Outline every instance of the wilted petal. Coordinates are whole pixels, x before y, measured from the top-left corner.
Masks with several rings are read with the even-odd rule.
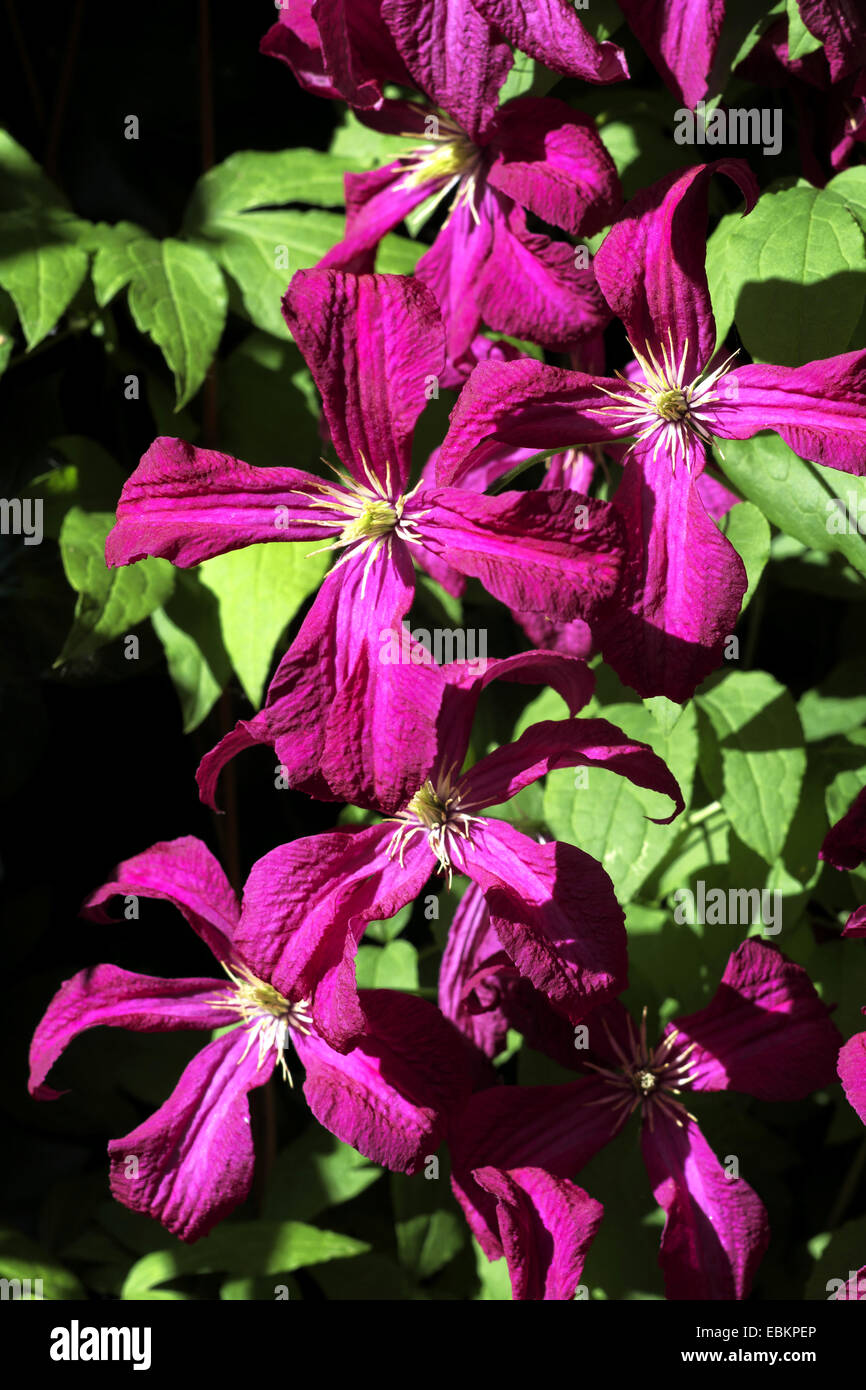
[[[227,983],[209,979],[163,979],[134,974],[108,964],[87,968],[63,983],[37,1027],[31,1044],[29,1090],[37,1100],[55,1099],[64,1093],[42,1083],[56,1060],[74,1038],[88,1029],[101,1026],[120,1027],[141,1032],[158,1032],[191,1029],[209,1030],[236,1021],[237,1015],[227,1008],[218,1008],[214,1002],[230,991]]]
[[[747,1297],[756,1271],[769,1242],[769,1228],[763,1204],[745,1180],[728,1176],[695,1123],[689,1120],[680,1128],[673,1120],[656,1111],[652,1131],[646,1122],[642,1128],[642,1149],[655,1197],[667,1217],[662,1237],[659,1261],[663,1272],[668,1300],[741,1300]]]
[[[716,994],[704,1009],[675,1021],[666,1032],[678,1031],[676,1050],[695,1044],[689,1059],[692,1089],[713,1091],[727,1089],[742,1091],[763,1100],[797,1100],[833,1082],[841,1036],[832,1021],[826,1005],[820,1000],[805,970],[768,945],[749,938],[731,955]]]
[[[595,83],[607,84],[628,78],[629,72],[623,51],[615,43],[596,41],[582,25],[571,4],[564,0],[534,0],[528,5],[525,0],[473,0],[475,7],[489,23],[496,26],[522,51],[557,72]]]
[[[237,898],[220,864],[203,842],[193,836],[185,836],[172,841],[160,842],[116,867],[113,878],[86,899],[81,914],[100,923],[114,921],[103,905],[115,895],[152,898],[168,901],[180,911],[193,929],[208,945],[218,960],[226,960],[231,956],[234,933],[239,915]]]
[[[556,98],[519,97],[506,103],[498,110],[490,132],[490,147],[495,157],[487,176],[491,185],[543,220],[576,235],[590,236],[610,223],[622,197],[615,167],[600,139],[592,119]]]
[[[514,1300],[572,1301],[579,1283],[587,1253],[603,1216],[603,1207],[573,1182],[557,1178],[537,1167],[518,1168],[507,1171],[492,1167],[475,1169],[473,1176],[476,1182],[496,1199],[500,1242],[508,1265]]]
[[[187,1065],[174,1092],[156,1113],[124,1138],[110,1141],[111,1189],[116,1199],[128,1207],[155,1218],[180,1239],[191,1242],[203,1236],[248,1196],[255,1163],[250,1127],[248,1092],[264,1084],[271,1076],[276,1053],[271,1052],[260,1067],[255,1043],[244,1053],[250,1040],[246,1029],[237,1028],[210,1043]]]
[[[394,496],[406,486],[411,463],[411,440],[416,421],[427,403],[426,387],[430,376],[437,377],[445,365],[444,332],[438,307],[431,293],[416,278],[391,275],[348,275],[336,270],[297,271],[283,300],[284,316],[323,397],[323,408],[336,454],[360,483],[370,483],[366,465]]]

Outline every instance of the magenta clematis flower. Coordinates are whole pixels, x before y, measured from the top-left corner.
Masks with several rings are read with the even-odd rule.
[[[370,770],[367,782],[350,785],[364,803],[395,807],[377,761],[383,754],[380,728],[399,729],[404,748],[425,757],[424,741],[443,685],[426,680],[429,655],[410,645],[408,670],[397,689],[382,638],[399,632],[414,595],[413,555],[445,583],[453,572],[475,576],[498,598],[519,609],[540,609],[562,620],[589,613],[616,589],[621,569],[620,523],[609,504],[590,500],[578,529],[572,491],[512,492],[489,498],[459,489],[408,485],[413,427],[445,358],[443,325],[430,290],[408,276],[360,276],[315,270],[297,272],[284,301],[286,318],[322,393],[325,417],[342,467],[333,482],[290,468],[256,468],[233,458],[171,439],[157,439],[123,489],[105,555],[111,567],[158,554],[183,567],[255,542],[319,538],[342,555],[325,579],[296,639],[279,666],[260,715],[238,724],[203,770],[205,795],[212,796],[218,770],[229,757],[258,741],[275,745],[292,784],[323,798],[355,799],[321,769],[350,757]]]
[[[725,173],[743,189],[750,208],[758,189],[743,161],[723,160],[669,176],[631,200],[595,256],[596,275],[610,305],[623,321],[639,370],[631,379],[599,378],[527,361],[480,363],[461,395],[439,457],[437,477],[452,485],[507,446],[557,450],[631,437],[635,441],[614,501],[627,533],[626,602],[598,612],[592,627],[606,659],[641,696],[661,694],[682,702],[719,662],[725,637],[733,631],[746,587],[745,568],[736,552],[709,517],[696,486],[706,464],[706,447],[716,438],[747,438],[773,428],[800,457],[860,475],[866,472],[866,351],[852,352],[793,369],[756,364],[739,367],[715,359],[716,331],[704,267],[708,180],[713,172]]]
[[[347,236],[322,259],[320,266],[360,272],[373,271],[378,242],[416,207],[432,198],[452,200],[447,221],[416,267],[416,275],[434,290],[446,323],[449,367],[466,375],[472,364],[471,346],[482,324],[556,348],[597,332],[610,320],[590,265],[577,265],[573,247],[527,228],[527,212],[573,235],[590,235],[609,223],[621,200],[617,174],[591,120],[560,100],[520,97],[497,108],[497,96],[512,64],[512,52],[468,0],[382,0],[381,7],[362,6],[343,31],[359,74],[375,66],[368,55],[372,45],[385,73],[399,60],[411,74],[406,84],[420,90],[428,104],[377,99],[375,113],[358,103],[363,120],[413,140],[412,152],[377,171],[346,176]],[[279,57],[295,53],[298,30],[291,9],[277,30]],[[312,6],[320,27],[323,56],[330,52],[334,34],[326,30],[324,4]],[[342,82],[342,95],[357,102],[358,87]],[[395,57],[389,64],[381,54],[391,37]],[[291,59],[296,74],[309,85],[307,70]],[[288,50],[282,31],[295,33]],[[605,56],[598,45],[596,60],[604,66]]]
[[[382,740],[392,764],[390,784],[395,790],[396,810],[388,820],[369,827],[348,829],[280,846],[258,861],[247,882],[245,901],[270,937],[270,945],[256,944],[276,970],[280,955],[290,949],[295,970],[311,972],[319,982],[316,998],[333,1046],[350,1037],[364,1025],[355,990],[354,953],[367,921],[390,915],[417,897],[435,870],[450,879],[455,872],[467,875],[483,892],[493,928],[511,965],[567,1017],[576,1019],[623,987],[627,962],[623,916],[604,868],[579,848],[565,843],[538,844],[488,812],[555,767],[593,765],[607,768],[639,785],[664,793],[675,803],[671,819],[683,808],[677,782],[654,752],[602,719],[570,719],[537,723],[513,744],[502,746],[461,773],[469,744],[476,692],[454,691],[435,732],[433,757],[419,776],[417,763],[397,741]],[[323,903],[329,909],[301,926],[307,902]],[[375,912],[356,896],[363,890],[378,905],[388,902],[388,910]],[[429,675],[445,683],[453,668],[432,668]],[[346,780],[352,776],[353,749],[344,750]],[[583,703],[591,693],[591,678],[584,687]]]
[[[159,844],[119,866],[114,879],[88,898],[84,915],[107,922],[103,904],[118,893],[165,899],[175,905],[223,966],[227,979],[157,979],[102,965],[84,970],[62,985],[36,1030],[30,1050],[30,1092],[40,1100],[62,1095],[43,1081],[65,1047],[82,1031],[98,1026],[121,1027],[143,1032],[227,1028],[188,1064],[175,1091],[155,1114],[125,1137],[109,1142],[112,1193],[124,1205],[152,1216],[186,1242],[200,1238],[244,1200],[250,1190],[254,1161],[247,1096],[270,1079],[276,1066],[291,1084],[287,1055],[292,1048],[305,1069],[304,1094],[317,1120],[374,1162],[398,1171],[416,1172],[441,1140],[445,1113],[467,1097],[473,1083],[471,1053],[457,1031],[428,1002],[393,991],[363,991],[364,1032],[344,1054],[333,1050],[319,1031],[315,999],[304,998],[289,943],[275,969],[268,958],[269,928],[246,901],[242,911],[217,861],[199,840],[189,837]],[[324,905],[312,903],[311,917],[321,916]]]
[[[761,1099],[796,1100],[833,1081],[839,1036],[805,971],[768,945],[749,939],[732,954],[715,997],[704,1009],[669,1024],[657,1046],[648,1041],[645,1015],[638,1027],[618,1002],[603,1007],[589,1018],[590,1059],[584,1063],[592,1075],[558,1086],[497,1087],[475,1094],[453,1123],[450,1141],[454,1158],[454,1186],[475,1235],[493,1259],[500,1249],[489,1196],[470,1176],[482,1165],[535,1165],[557,1177],[572,1177],[621,1130],[633,1112],[640,1111],[642,1151],[655,1197],[667,1215],[659,1257],[670,1299],[745,1299],[769,1238],[763,1203],[743,1178],[728,1176],[704,1138],[680,1093],[687,1087],[694,1091],[740,1090]],[[557,1050],[557,1060],[566,1060],[565,1048]]]
[[[853,869],[866,860],[866,788],[863,788],[845,815],[828,832],[819,851],[819,859],[827,861],[837,870],[844,871]],[[858,937],[866,935],[866,904],[852,912],[841,935]]]

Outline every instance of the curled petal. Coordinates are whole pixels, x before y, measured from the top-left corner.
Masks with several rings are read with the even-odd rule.
[[[496,1199],[500,1242],[508,1265],[514,1300],[571,1301],[579,1284],[586,1255],[603,1217],[603,1207],[574,1183],[553,1176],[540,1168],[530,1167],[507,1171],[489,1166],[475,1170],[472,1176],[479,1185]]]

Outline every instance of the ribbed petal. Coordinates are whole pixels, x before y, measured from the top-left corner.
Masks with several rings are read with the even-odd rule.
[[[586,1255],[602,1219],[603,1207],[574,1183],[554,1177],[540,1168],[530,1167],[507,1170],[484,1166],[473,1173],[476,1182],[496,1199],[500,1242],[507,1262],[514,1301],[572,1301],[579,1283]]]
[[[485,818],[472,826],[470,842],[455,852],[454,864],[483,889],[493,925],[505,950],[521,974],[573,1023],[583,1018],[596,1006],[625,988],[627,960],[624,919],[608,876],[598,861],[572,845],[556,842],[539,845],[504,822]]]
[[[209,1030],[236,1021],[237,1015],[227,1008],[217,1008],[213,1002],[230,991],[226,982],[209,979],[162,979],[131,973],[108,964],[87,968],[63,983],[37,1027],[31,1043],[29,1091],[38,1100],[55,1099],[64,1093],[42,1083],[53,1064],[73,1039],[86,1030],[96,1027],[119,1027],[141,1032],[156,1032],[195,1029]]]
[[[436,864],[425,838],[415,837],[406,847],[401,861],[388,850],[396,825],[387,822],[363,829],[343,829],[303,838],[270,851],[253,865],[245,887],[241,920],[237,931],[236,944],[255,975],[270,981],[284,996],[294,1001],[310,999],[316,1029],[332,1047],[343,1049],[366,1028],[355,982],[355,957],[359,941],[369,921],[390,917],[419,893]]]
[[[475,7],[489,23],[498,27],[522,51],[557,72],[593,83],[606,84],[626,79],[629,75],[624,53],[615,43],[597,41],[586,31],[569,0],[473,0]]]
[[[849,1103],[866,1126],[866,1032],[855,1035],[844,1044],[839,1053],[838,1062],[838,1074]]]
[[[180,440],[162,436],[153,442],[122,490],[117,509],[117,521],[106,540],[106,562],[109,567],[131,564],[147,556],[160,556],[185,569],[207,559],[254,543],[318,539],[339,533],[347,519],[332,508],[324,511],[316,503],[321,494],[313,476],[292,468],[260,468],[212,450],[199,449]],[[332,527],[323,527],[318,520],[331,518]]]
[[[681,1126],[656,1111],[652,1131],[646,1122],[642,1129],[642,1148],[655,1198],[666,1214],[659,1259],[669,1300],[743,1300],[749,1295],[755,1273],[769,1242],[769,1229],[765,1208],[745,1179],[728,1177],[695,1123],[689,1120]]]
[[[592,119],[556,98],[519,97],[500,107],[489,133],[490,150],[494,158],[487,177],[493,186],[544,221],[576,235],[590,236],[610,223],[622,199],[615,167],[600,139]]]
[[[432,294],[413,277],[386,275],[352,276],[336,270],[297,271],[283,300],[284,316],[322,395],[324,412],[337,456],[360,482],[368,483],[367,466],[394,495],[405,488],[411,464],[411,440],[416,421],[427,403],[427,380],[440,374],[444,365],[444,333],[438,308]]]
[[[112,879],[87,898],[82,909],[82,915],[99,922],[115,921],[102,906],[113,896],[140,896],[168,901],[180,911],[193,929],[211,949],[218,960],[229,960],[239,912],[237,898],[221,866],[203,842],[193,836],[185,836],[172,841],[160,842],[116,867]]]
[[[842,1038],[832,1021],[827,1006],[820,1000],[805,970],[765,943],[748,938],[732,953],[715,996],[704,1009],[675,1021],[666,1032],[679,1031],[676,1049],[694,1044],[688,1067],[695,1074],[690,1084],[694,1090],[740,1090],[763,1100],[797,1100],[834,1081],[837,1054]]]
[[[705,96],[725,15],[725,0],[622,0],[620,7],[640,44],[674,95],[686,106],[694,107],[699,99]]]
[[[186,1067],[174,1092],[155,1114],[122,1139],[112,1140],[108,1147],[111,1160],[111,1190],[116,1199],[133,1210],[152,1216],[183,1241],[192,1242],[203,1236],[247,1197],[252,1180],[254,1157],[247,1092],[264,1084],[272,1074],[275,1058],[273,1051],[259,1067],[256,1043],[243,1055],[250,1040],[245,1028],[237,1028],[208,1044]]]

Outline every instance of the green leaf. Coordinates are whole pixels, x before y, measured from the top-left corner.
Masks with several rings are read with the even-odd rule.
[[[342,122],[336,129],[330,147],[330,154],[342,160],[351,160],[367,170],[379,167],[409,153],[412,147],[406,137],[380,132],[362,123],[350,109],[344,113]]]
[[[194,235],[223,214],[240,212],[255,208],[283,206],[289,202],[325,207],[338,207],[344,204],[344,173],[352,171],[362,171],[367,165],[360,159],[299,147],[275,152],[239,151],[204,174],[195,186],[184,220],[184,232]]]
[[[356,957],[356,976],[358,988],[371,988],[416,991],[419,986],[417,950],[410,942],[398,939],[387,942],[384,946],[360,945]]]
[[[813,742],[852,731],[866,721],[866,673],[866,658],[858,656],[839,664],[823,682],[803,695],[797,706],[806,741]]]
[[[67,207],[66,201],[58,188],[48,177],[24,147],[14,140],[7,130],[0,128],[0,206],[4,210],[27,208],[43,209],[52,207],[60,209]]]
[[[739,838],[771,865],[781,854],[799,799],[806,763],[803,734],[792,697],[772,676],[762,671],[729,672],[705,684],[695,700],[706,715],[715,736],[716,748],[706,749],[702,737],[701,768],[708,785],[721,802]]]
[[[543,803],[544,819],[555,839],[572,842],[600,861],[613,880],[619,902],[628,902],[667,853],[679,833],[679,827],[656,825],[646,817],[662,814],[659,795],[632,786],[626,778],[600,768],[558,770],[548,774]],[[679,782],[688,806],[698,751],[695,710],[690,705],[683,709],[671,726],[664,710],[657,715],[644,704],[607,705],[601,713],[631,737],[650,744],[667,764]]]
[[[88,267],[88,253],[74,243],[83,223],[62,211],[39,214],[11,211],[0,213],[0,283],[14,301],[29,350],[41,342],[56,324],[83,283]]]
[[[711,292],[722,299],[723,311],[733,299],[735,321],[745,347],[755,360],[793,366],[846,351],[866,300],[866,253],[862,228],[835,192],[803,186],[765,192],[749,216],[723,220],[713,240]]]
[[[293,467],[315,469],[322,450],[322,441],[319,431],[320,403],[308,370],[295,345],[254,330],[220,365],[219,386],[219,436],[221,450],[260,466],[285,466],[290,460]]]
[[[126,243],[125,252],[132,269],[129,280],[129,306],[137,328],[149,335],[161,350],[175,379],[176,409],[180,409],[201,386],[218,346],[226,317],[227,295],[222,275],[211,256],[199,247],[170,238],[160,242],[150,237]]]
[[[24,1295],[29,1288],[30,1298],[48,1301],[81,1300],[86,1299],[86,1293],[76,1276],[41,1247],[24,1235],[12,1229],[5,1227],[0,1229],[0,1279],[12,1281],[30,1281],[19,1286],[13,1283],[3,1297],[15,1298]]]
[[[124,1301],[153,1296],[157,1286],[185,1275],[218,1272],[247,1276],[287,1273],[331,1260],[348,1258],[369,1251],[369,1245],[346,1235],[322,1230],[300,1222],[272,1222],[260,1220],[252,1222],[226,1222],[194,1245],[152,1252],[136,1262],[129,1271],[121,1293]],[[165,1290],[161,1296],[176,1297],[173,1291]]]
[[[136,272],[136,261],[129,251],[130,243],[151,240],[143,229],[131,222],[121,222],[112,226],[96,225],[97,243],[91,272],[97,304],[104,306],[112,300],[118,292],[128,284]]]
[[[151,616],[154,629],[164,648],[168,670],[180,700],[184,733],[192,732],[206,717],[230,679],[231,665],[221,639],[218,599],[201,582],[197,573],[178,570],[176,574],[175,590],[166,606],[155,611]]]
[[[271,1172],[262,1215],[267,1220],[310,1220],[326,1210],[353,1199],[383,1176],[383,1170],[319,1126],[309,1128],[278,1155]]]
[[[810,53],[815,51],[823,46],[821,39],[814,36],[807,28],[801,17],[798,0],[786,0],[788,24],[787,49],[789,62],[798,61]]]
[[[441,1178],[427,1178],[422,1174],[411,1175],[391,1174],[391,1190],[395,1216],[395,1231],[400,1262],[418,1282],[433,1277],[458,1254],[465,1244],[467,1235],[466,1227],[447,1186]]]
[[[721,520],[720,528],[742,559],[747,570],[748,586],[740,612],[744,612],[752,598],[770,555],[771,535],[770,528],[760,509],[748,502],[742,502],[733,507]]]
[[[132,565],[114,569],[107,568],[104,557],[105,540],[116,519],[112,513],[89,513],[76,506],[71,508],[64,518],[59,537],[61,556],[68,581],[77,594],[74,624],[55,666],[89,657],[100,647],[129,631],[163,604],[173,589],[175,572],[168,561],[151,557]]]
[[[317,542],[276,542],[253,545],[218,556],[203,563],[197,570],[202,583],[216,595],[223,643],[247,696],[257,709],[260,703],[276,643],[304,600],[319,584],[330,560],[327,552],[311,553],[320,548]]]
[[[4,291],[0,289],[0,376],[4,372],[9,362],[14,344],[14,330],[17,319],[17,315],[14,304],[10,296]]]
[[[475,1301],[513,1301],[510,1276],[508,1270],[507,1261],[504,1256],[494,1261],[489,1260],[473,1236],[472,1244],[476,1262],[476,1269],[480,1287]]]
[[[282,211],[222,212],[201,226],[198,246],[206,245],[240,289],[245,312],[256,326],[278,337],[289,338],[289,333],[281,312],[281,300],[293,275],[297,270],[315,265],[330,248],[343,238],[345,227],[344,217],[327,211]]]
[[[385,945],[396,938],[408,924],[412,914],[413,904],[409,903],[402,908],[390,919],[374,921],[368,924],[364,933],[365,938]]]
[[[866,517],[866,480],[801,460],[776,434],[762,433],[749,440],[726,440],[720,465],[736,490],[755,504],[769,521],[811,549],[823,552],[839,551],[859,573],[866,576],[866,537],[860,534],[857,521]]]
[[[805,1290],[805,1299],[810,1300],[828,1299],[837,1288],[839,1280],[847,1282],[866,1262],[866,1215],[848,1222],[831,1234],[824,1244],[821,1254],[817,1258]]]

